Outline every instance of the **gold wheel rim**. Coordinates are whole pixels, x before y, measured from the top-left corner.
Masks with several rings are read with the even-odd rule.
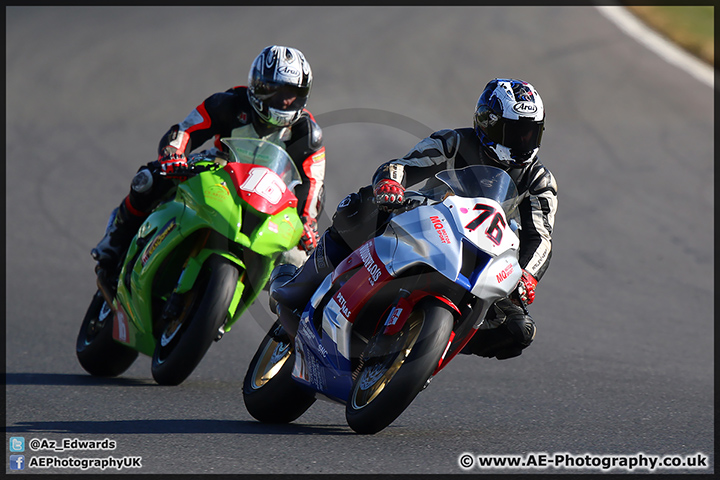
[[[276,375],[284,365],[289,358],[292,352],[291,345],[285,342],[279,342],[272,340],[267,344],[255,369],[252,379],[252,389],[259,389]]]
[[[403,330],[400,334],[406,336],[402,341],[402,346],[388,367],[386,361],[377,362],[363,369],[353,389],[352,396],[352,406],[356,409],[360,409],[371,403],[383,390],[404,363],[412,350],[420,333],[423,322],[418,320],[418,313],[414,313],[408,318],[407,322],[410,326],[407,331]]]

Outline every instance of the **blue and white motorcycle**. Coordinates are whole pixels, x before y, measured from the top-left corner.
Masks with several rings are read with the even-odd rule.
[[[382,234],[366,242],[345,259],[322,283],[304,309],[295,339],[281,333],[279,320],[263,339],[248,368],[243,387],[245,405],[251,415],[261,422],[286,423],[298,418],[320,397],[345,405],[347,423],[357,433],[377,433],[394,421],[438,372],[458,354],[482,325],[486,314],[495,301],[515,294],[522,271],[518,263],[519,238],[516,233],[519,218],[517,189],[509,175],[501,169],[488,166],[471,166],[463,169],[442,171],[420,191],[407,191],[407,207],[392,216]]]

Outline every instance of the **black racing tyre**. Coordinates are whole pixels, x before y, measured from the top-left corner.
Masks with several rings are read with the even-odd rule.
[[[275,339],[269,332],[263,339],[248,368],[243,384],[243,398],[247,410],[257,420],[266,423],[289,423],[301,416],[315,401],[315,397],[306,391],[291,378],[293,368],[295,360],[295,353],[292,345],[289,340]],[[270,332],[276,329],[280,323],[276,322]]]
[[[362,355],[362,366],[356,378],[346,405],[346,418],[349,425],[356,433],[367,434],[374,434],[385,428],[401,414],[424,387],[428,379],[437,367],[449,341],[453,325],[453,316],[446,305],[434,298],[427,298],[420,301],[414,308],[400,332],[391,336],[383,335],[381,330],[371,338]]]
[[[79,331],[76,344],[76,354],[80,364],[91,375],[103,377],[114,377],[120,375],[128,369],[138,356],[138,352],[127,346],[117,342],[112,338],[114,315],[100,291],[96,291],[88,308]]]
[[[203,266],[195,285],[183,298],[183,307],[179,316],[168,323],[159,335],[152,360],[152,376],[159,385],[179,385],[190,375],[200,362],[217,336],[220,328],[224,323],[238,282],[238,270],[232,262],[220,256],[212,255]]]

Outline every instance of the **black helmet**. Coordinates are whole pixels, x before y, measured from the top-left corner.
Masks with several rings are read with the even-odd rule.
[[[474,128],[487,154],[492,158],[507,167],[520,167],[532,161],[537,156],[544,128],[545,113],[542,99],[532,85],[521,80],[497,78],[488,83],[479,98],[474,115]]]
[[[298,120],[307,102],[312,82],[312,72],[309,64],[302,53],[295,48],[273,45],[265,48],[256,58],[253,62],[248,75],[248,98],[254,109],[264,121],[272,125],[283,127],[291,125]]]

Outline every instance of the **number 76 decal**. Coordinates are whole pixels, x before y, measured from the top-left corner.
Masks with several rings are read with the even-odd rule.
[[[466,225],[465,228],[470,231],[474,231],[489,218],[493,216],[491,223],[485,232],[486,236],[496,245],[500,245],[506,224],[502,214],[493,207],[485,204],[476,204],[473,210],[478,210],[482,212],[473,220]]]

